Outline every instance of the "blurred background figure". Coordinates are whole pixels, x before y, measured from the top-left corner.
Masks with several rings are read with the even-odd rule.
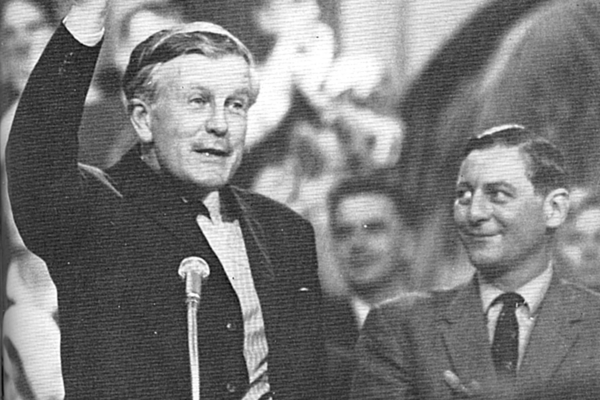
[[[335,398],[347,398],[355,362],[354,346],[367,315],[372,308],[390,302],[410,303],[420,295],[411,289],[411,269],[417,250],[413,215],[415,207],[407,193],[402,193],[392,169],[377,169],[363,174],[349,175],[336,184],[329,195],[328,201],[333,251],[339,264],[340,277],[348,289],[348,295],[341,297],[329,297],[325,303],[325,331],[329,363],[328,368],[330,384]]]
[[[4,115],[21,93],[33,68],[51,35],[57,19],[56,11],[53,2],[45,0],[4,0],[1,4],[2,9],[0,54],[2,62],[1,76],[2,94],[2,115]]]
[[[571,208],[565,225],[559,233],[558,259],[568,270],[563,272],[570,278],[575,279],[593,289],[600,292],[600,189],[596,187],[588,190],[575,190],[572,195]]]
[[[394,65],[377,58],[368,47],[377,48],[385,36],[380,32],[377,36],[364,41],[351,40],[352,32],[348,25],[356,25],[356,5],[352,10],[355,14],[348,15],[348,5],[354,1],[276,0],[264,3],[258,14],[259,27],[265,32],[278,38],[294,37],[299,49],[291,62],[293,85],[289,109],[279,125],[270,132],[266,132],[246,156],[237,177],[237,183],[282,202],[310,220],[316,230],[321,279],[325,290],[336,294],[345,290],[340,280],[328,233],[327,194],[333,185],[343,174],[365,172],[375,168],[393,165],[398,159],[402,137],[402,123],[393,113],[393,104],[398,95],[397,87],[392,81]],[[366,13],[383,14],[386,7],[378,3],[358,6]],[[331,18],[332,7],[339,18]],[[366,29],[367,25],[362,24],[354,30]]]
[[[3,300],[2,348],[3,372],[3,399],[59,399],[64,395],[59,352],[60,334],[56,320],[57,306],[56,289],[51,279],[44,261],[26,249],[15,227],[7,193],[4,151],[15,109],[20,95],[34,66],[51,36],[58,18],[53,2],[45,0],[6,0],[1,3],[1,37],[0,54],[2,78],[2,118],[0,126],[0,156],[2,214],[1,218],[2,268]]]

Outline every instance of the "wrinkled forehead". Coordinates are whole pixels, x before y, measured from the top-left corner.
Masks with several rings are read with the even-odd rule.
[[[227,55],[216,58],[210,58],[200,54],[185,54],[158,65],[154,69],[152,75],[152,81],[156,86],[156,95],[168,93],[175,94],[183,94],[195,90],[216,96],[246,95],[250,98],[254,95],[250,77],[249,66],[241,56],[235,55]]]
[[[332,224],[335,225],[358,225],[368,223],[380,222],[386,225],[399,221],[400,217],[396,206],[393,200],[386,194],[378,192],[364,192],[346,195],[340,199],[335,212],[332,216]]]

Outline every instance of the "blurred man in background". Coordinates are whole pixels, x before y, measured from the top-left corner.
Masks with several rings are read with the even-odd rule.
[[[47,399],[60,398],[64,395],[59,352],[60,334],[56,320],[57,306],[56,288],[51,279],[46,265],[43,260],[26,248],[14,223],[7,191],[4,151],[17,103],[29,76],[52,34],[58,15],[52,1],[39,0],[10,0],[1,2],[1,29],[0,60],[2,76],[2,119],[0,125],[0,155],[2,214],[2,243],[2,293],[7,297],[2,299],[3,321],[2,337],[3,361],[3,396],[8,400],[27,398]]]
[[[13,103],[23,90],[29,76],[43,49],[50,37],[57,19],[56,11],[52,1],[38,0],[10,0],[2,2],[2,9],[1,34],[2,39],[0,48],[2,64],[2,115]]]
[[[377,169],[367,174],[349,176],[339,182],[329,194],[330,229],[334,254],[339,264],[342,279],[350,292],[347,298],[329,298],[326,306],[325,328],[329,360],[328,369],[331,379],[333,392],[343,399],[348,397],[352,375],[356,363],[354,348],[361,327],[371,309],[390,302],[408,304],[420,296],[411,290],[411,269],[415,254],[416,232],[411,214],[416,211],[408,195],[402,193],[392,171],[387,169]]]
[[[600,292],[600,190],[582,190],[581,199],[571,209],[567,220],[559,235],[559,243],[557,257],[564,264],[566,275],[595,290]]]

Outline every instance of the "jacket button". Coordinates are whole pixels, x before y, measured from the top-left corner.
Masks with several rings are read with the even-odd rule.
[[[235,384],[231,383],[227,383],[226,388],[229,393],[235,393],[237,390],[237,386]]]
[[[226,324],[226,328],[228,331],[232,331],[232,332],[236,330],[236,328],[237,328],[235,323],[233,322],[229,322]]]

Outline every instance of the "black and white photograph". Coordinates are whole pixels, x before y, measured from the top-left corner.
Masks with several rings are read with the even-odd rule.
[[[2,400],[168,399],[203,400],[600,400],[600,0],[0,0],[1,149]]]

